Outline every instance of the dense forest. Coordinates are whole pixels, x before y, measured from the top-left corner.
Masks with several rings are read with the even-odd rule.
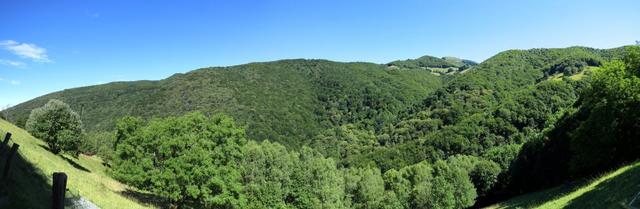
[[[442,85],[443,81],[440,77],[419,69],[409,69],[393,70],[384,65],[365,63],[340,63],[322,60],[284,60],[272,62],[257,63],[228,67],[219,67],[200,69],[184,74],[177,74],[169,78],[157,81],[120,82],[66,90],[43,96],[19,105],[6,111],[8,119],[21,126],[25,123],[32,109],[42,106],[52,99],[58,99],[67,103],[77,111],[89,132],[112,131],[118,119],[127,116],[138,116],[148,119],[155,117],[176,116],[195,111],[200,111],[207,114],[224,113],[233,117],[246,127],[249,137],[258,140],[270,140],[297,147],[305,144],[320,131],[336,125],[357,124],[361,127],[378,129],[397,120],[397,116],[419,102],[427,95]]]
[[[631,46],[605,50],[579,47],[556,49],[511,50],[500,53],[481,63],[454,58],[424,57],[385,64],[332,62],[321,60],[291,60],[202,69],[156,81],[121,82],[67,90],[46,95],[4,111],[5,118],[23,127],[32,110],[54,99],[68,103],[84,123],[86,134],[79,149],[83,152],[98,153],[111,167],[111,174],[118,180],[163,198],[170,206],[182,208],[462,208],[482,206],[515,195],[594,175],[639,158],[640,119],[640,47]]]

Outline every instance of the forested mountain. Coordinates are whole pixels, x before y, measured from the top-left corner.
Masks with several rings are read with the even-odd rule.
[[[479,64],[461,59],[424,56],[418,59],[392,62],[385,65],[366,63],[342,63],[320,60],[290,60],[201,69],[157,81],[121,82],[67,90],[50,94],[16,106],[6,111],[9,118],[20,125],[33,109],[52,99],[60,99],[79,112],[88,130],[105,139],[108,152],[100,153],[113,167],[113,176],[123,182],[167,199],[174,206],[221,208],[462,208],[487,204],[503,198],[601,172],[618,164],[638,159],[637,151],[639,97],[638,64],[640,48],[628,47],[603,50],[583,47],[571,47],[562,49],[509,50],[498,54]]]
[[[13,107],[7,111],[9,119],[22,127],[31,110],[44,104],[51,99],[59,99],[67,103],[80,114],[86,128],[89,132],[113,130],[116,120],[125,116],[140,116],[144,118],[174,116],[194,111],[201,111],[205,113],[224,113],[232,116],[246,128],[250,137],[257,140],[271,140],[294,146],[303,144],[324,129],[344,124],[358,124],[359,128],[378,129],[389,123],[396,121],[397,115],[423,99],[443,84],[442,78],[420,69],[389,69],[384,65],[368,63],[341,63],[322,60],[283,60],[274,62],[254,63],[229,67],[218,67],[199,69],[183,74],[177,74],[166,79],[158,81],[117,82],[101,85],[70,89],[46,95]]]
[[[381,146],[371,147],[366,151],[356,151],[357,155],[351,154],[342,157],[360,165],[373,163],[384,169],[397,168],[427,159],[441,159],[454,154],[480,155],[489,151],[493,147],[524,142],[531,134],[535,135],[577,99],[578,89],[583,85],[583,81],[568,78],[560,80],[546,79],[545,73],[568,60],[594,60],[592,64],[598,66],[600,62],[621,56],[623,49],[601,50],[579,47],[563,49],[512,50],[501,53],[487,60],[466,73],[456,75],[444,86],[414,106],[395,124],[387,126],[374,137]],[[330,143],[331,138],[326,138],[319,146],[336,146],[336,149],[346,149],[336,143]],[[319,150],[333,150],[326,147]],[[325,154],[337,157],[334,153]]]

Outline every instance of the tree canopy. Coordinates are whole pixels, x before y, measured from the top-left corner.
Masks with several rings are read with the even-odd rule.
[[[239,208],[247,201],[242,194],[242,177],[239,171],[239,163],[242,158],[242,147],[246,142],[244,131],[236,126],[231,118],[224,116],[207,117],[200,113],[193,113],[178,117],[171,117],[160,120],[154,120],[145,125],[137,118],[125,118],[118,123],[116,150],[113,171],[115,177],[129,184],[169,199],[175,206],[182,206],[216,208]]]

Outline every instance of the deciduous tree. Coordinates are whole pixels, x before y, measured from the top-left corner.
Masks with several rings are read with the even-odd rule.
[[[78,148],[80,144],[83,133],[82,124],[79,115],[72,110],[69,105],[59,100],[51,100],[42,107],[33,109],[26,124],[26,128],[32,135],[45,141],[52,152],[57,154],[63,151],[75,154],[78,154]]]

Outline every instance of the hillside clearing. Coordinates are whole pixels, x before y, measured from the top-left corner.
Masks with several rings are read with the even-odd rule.
[[[583,70],[578,73],[568,76],[566,76],[562,73],[558,73],[550,76],[549,75],[548,80],[560,81],[561,80],[565,77],[567,77],[572,80],[577,81],[582,79],[589,74],[598,69],[598,67],[590,66],[588,66]]]

